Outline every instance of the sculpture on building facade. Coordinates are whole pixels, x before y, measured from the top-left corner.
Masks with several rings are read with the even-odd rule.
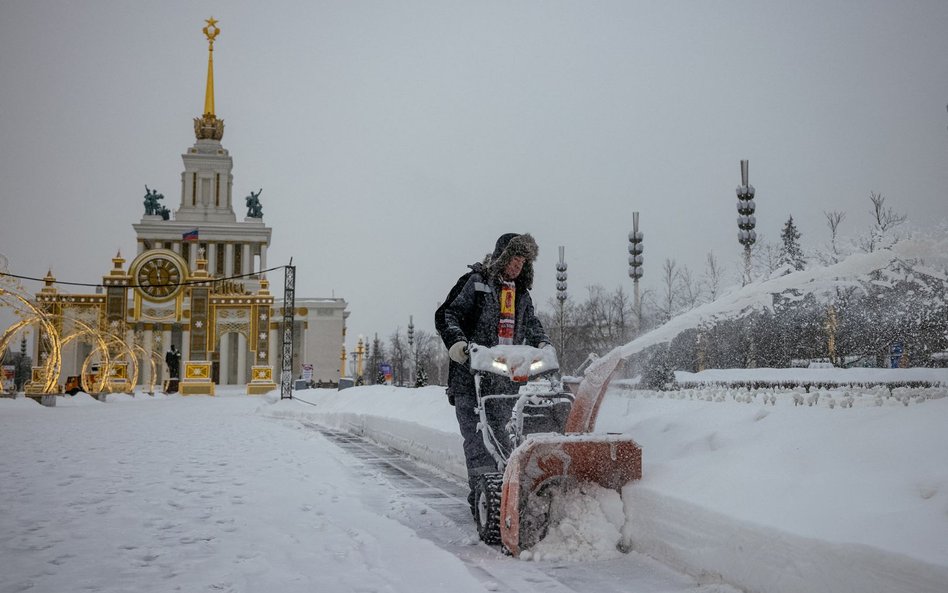
[[[247,213],[247,217],[252,218],[262,218],[263,214],[262,210],[262,206],[259,200],[259,196],[262,191],[262,188],[255,193],[252,190],[250,195],[246,197],[246,205],[248,209]]]
[[[164,199],[163,194],[158,193],[157,190],[151,190],[145,185],[146,192],[144,199],[145,215],[160,215],[164,216],[163,210],[168,210],[159,203],[159,201]]]

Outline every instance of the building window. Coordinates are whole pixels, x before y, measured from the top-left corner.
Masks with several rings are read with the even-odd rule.
[[[239,275],[242,273],[242,269],[243,249],[241,244],[238,243],[234,245],[234,266],[232,271],[232,275]]]
[[[223,276],[225,273],[225,261],[226,255],[225,244],[219,242],[216,246],[216,258],[214,274],[217,276]]]

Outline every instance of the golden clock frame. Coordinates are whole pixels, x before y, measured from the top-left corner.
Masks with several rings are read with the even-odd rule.
[[[136,256],[129,266],[129,278],[137,284],[137,279],[140,268],[149,260],[161,257],[172,260],[182,272],[179,281],[182,285],[174,295],[168,298],[156,299],[144,295],[142,289],[137,287],[133,291],[133,319],[137,321],[142,320],[142,304],[145,299],[152,303],[163,303],[174,300],[175,322],[182,322],[184,302],[188,292],[188,284],[192,279],[192,273],[189,269],[187,261],[179,254],[170,249],[150,249]]]

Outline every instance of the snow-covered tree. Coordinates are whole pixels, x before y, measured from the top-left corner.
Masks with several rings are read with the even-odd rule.
[[[826,218],[827,226],[830,231],[830,240],[827,252],[820,260],[827,265],[839,262],[843,256],[839,242],[839,228],[842,222],[845,218],[845,213],[840,211],[833,211],[829,212],[823,211]]]
[[[801,248],[799,242],[801,235],[794,223],[792,214],[785,224],[781,233],[781,243],[778,262],[778,268],[783,270],[783,274],[805,269],[805,259]]]
[[[898,213],[892,208],[885,205],[886,198],[881,193],[870,192],[870,200],[872,204],[872,211],[873,224],[867,235],[860,240],[860,247],[866,252],[873,252],[878,249],[890,246],[902,238],[897,229],[907,220],[907,215],[903,213]]]
[[[425,366],[419,363],[420,364],[416,364],[415,373],[415,387],[424,387],[428,385],[428,375]]]
[[[589,338],[586,325],[581,320],[581,312],[588,309],[577,303],[571,294],[561,303],[553,297],[549,299],[546,310],[536,312],[547,333],[553,341],[561,368],[568,373],[584,361],[589,352]]]
[[[655,305],[660,317],[659,322],[664,323],[673,317],[679,312],[678,297],[676,290],[680,279],[680,271],[674,259],[666,258],[663,264],[660,280],[661,284],[661,293]]]
[[[396,328],[396,331],[389,337],[389,344],[390,360],[393,372],[393,381],[395,385],[402,385],[407,376],[406,369],[406,364],[408,361],[408,351],[407,342],[400,332],[400,328]]]
[[[422,330],[416,329],[414,336],[414,346],[415,350],[413,354],[415,369],[416,386],[418,386],[420,368],[425,370],[425,385],[427,385],[429,380],[429,369],[439,369],[439,354],[446,351],[443,347],[440,337],[435,334]],[[446,373],[444,376],[446,382]]]
[[[724,273],[724,269],[712,251],[707,253],[706,260],[706,264],[705,271],[702,278],[703,289],[709,301],[715,300],[721,294]]]
[[[369,376],[373,378],[374,384],[380,384],[384,383],[384,376],[380,373],[379,368],[385,359],[384,346],[376,333],[369,347],[369,354],[367,358],[369,371]]]
[[[762,233],[758,233],[758,239],[752,254],[753,277],[758,278],[769,278],[780,268],[780,245],[767,241]]]

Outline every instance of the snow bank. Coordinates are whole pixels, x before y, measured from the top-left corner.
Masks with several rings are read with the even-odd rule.
[[[747,589],[774,592],[810,590],[841,591],[945,591],[948,584],[948,487],[948,399],[943,397],[906,405],[892,397],[878,405],[876,396],[845,391],[857,402],[851,409],[830,403],[844,398],[843,392],[823,392],[824,397],[810,405],[797,405],[788,391],[766,406],[762,396],[747,402],[739,389],[722,398],[719,390],[695,390],[687,400],[683,393],[611,392],[604,402],[597,429],[629,431],[643,448],[644,480],[625,489],[634,548],[705,579],[722,579]]]

